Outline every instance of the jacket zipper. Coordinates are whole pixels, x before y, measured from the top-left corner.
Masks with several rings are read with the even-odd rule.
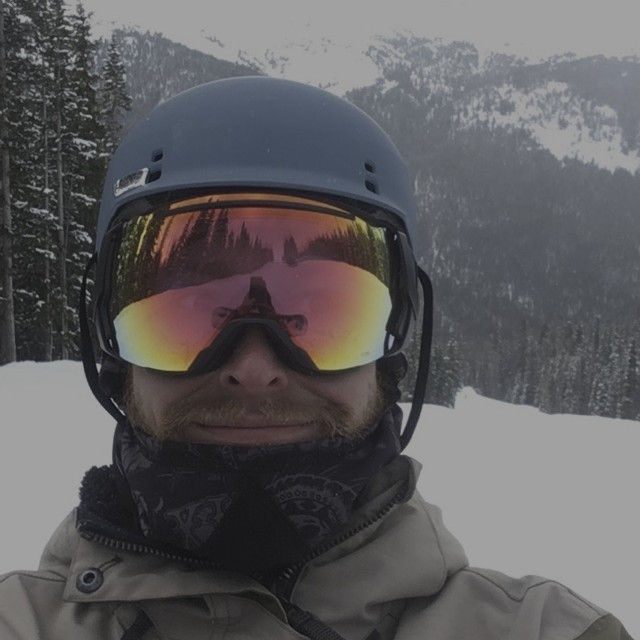
[[[108,536],[85,530],[81,532],[82,537],[87,540],[118,551],[123,551],[138,554],[146,554],[162,558],[166,560],[178,562],[190,565],[215,569],[222,568],[208,560],[192,558],[175,554],[168,553],[150,546],[137,543],[124,542]]]
[[[302,560],[284,570],[273,582],[271,588],[272,592],[279,598],[288,601],[291,595],[300,573],[306,564],[338,545],[342,543],[383,519],[394,507],[404,501],[409,487],[409,481],[405,480],[402,487],[386,505],[376,514],[364,522],[334,538],[328,543],[315,549],[307,556]]]

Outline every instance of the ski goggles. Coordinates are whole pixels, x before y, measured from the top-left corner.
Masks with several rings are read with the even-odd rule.
[[[245,327],[259,325],[279,354],[300,370],[309,372],[346,370],[369,363],[398,349],[403,338],[389,323],[398,317],[392,295],[394,260],[390,247],[398,233],[377,220],[368,221],[346,209],[323,202],[278,194],[237,193],[199,196],[164,204],[143,214],[117,220],[105,238],[106,248],[97,280],[104,285],[97,298],[97,326],[103,350],[129,363],[165,372],[190,373],[217,368],[229,355]]]

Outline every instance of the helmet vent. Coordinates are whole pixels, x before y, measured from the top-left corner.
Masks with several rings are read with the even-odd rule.
[[[151,162],[158,162],[163,159],[164,154],[162,149],[157,149],[152,152],[151,157]]]
[[[378,187],[374,177],[372,177],[365,180],[365,185],[366,189],[374,193],[378,194]],[[370,174],[375,174],[375,166],[373,162],[369,161],[364,161],[364,167],[365,171]]]
[[[150,173],[149,174],[146,182],[149,183],[157,181],[161,176],[162,175],[162,171],[160,169],[156,169]]]
[[[365,183],[365,187],[370,191],[377,194],[378,192],[378,188],[375,182],[374,182],[370,180],[366,180]]]

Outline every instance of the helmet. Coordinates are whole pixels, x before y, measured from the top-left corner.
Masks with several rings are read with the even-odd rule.
[[[116,212],[127,202],[155,194],[202,188],[291,190],[338,197],[377,207],[397,216],[399,224],[412,240],[415,234],[416,207],[412,185],[405,165],[391,139],[369,116],[348,102],[325,91],[302,83],[264,77],[241,77],[211,82],[188,90],[159,105],[133,127],[114,154],[108,170],[98,219],[97,246],[99,251],[105,233]]]
[[[367,215],[382,216],[401,234],[405,245],[401,279],[407,274],[403,295],[408,299],[404,310],[411,325],[419,307],[417,277],[425,294],[421,359],[426,372],[418,375],[409,431],[413,431],[423,399],[426,374],[431,337],[431,307],[428,278],[417,266],[412,247],[416,247],[416,206],[412,183],[405,164],[393,142],[375,121],[352,104],[323,90],[302,83],[265,77],[242,77],[215,81],[187,90],[159,105],[135,125],[120,144],[109,165],[100,207],[94,260],[98,261],[97,300],[102,294],[100,271],[105,237],[119,212],[136,210],[141,202],[145,206],[155,198],[201,191],[270,191],[323,197],[352,203]],[[121,379],[122,367],[106,358],[101,371],[101,385],[93,361],[86,312],[81,305],[81,317],[85,317],[83,328],[83,359],[89,384],[99,401],[115,416],[112,391],[105,394],[105,377]]]

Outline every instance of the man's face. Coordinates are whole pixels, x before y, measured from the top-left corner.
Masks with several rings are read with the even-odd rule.
[[[379,419],[383,405],[382,393],[377,382],[376,365],[372,363],[346,373],[312,376],[293,371],[278,359],[259,329],[252,329],[246,333],[227,362],[217,370],[196,377],[181,377],[161,374],[132,365],[128,376],[125,401],[127,414],[131,421],[149,434],[161,439],[187,442],[244,445],[263,445],[311,440],[328,435],[355,435]]]

